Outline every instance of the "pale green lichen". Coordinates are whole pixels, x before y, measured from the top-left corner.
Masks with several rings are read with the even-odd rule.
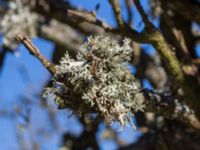
[[[101,115],[106,121],[111,122],[117,121],[123,126],[130,122],[130,112],[134,105],[136,110],[142,110],[142,105],[136,101],[135,96],[138,91],[138,87],[136,85],[134,77],[130,73],[123,63],[129,61],[132,55],[132,50],[130,46],[130,40],[126,38],[123,40],[123,44],[119,46],[118,42],[108,37],[97,36],[95,37],[89,37],[87,42],[83,46],[80,53],[77,55],[77,59],[71,59],[67,52],[61,60],[60,59],[60,64],[56,66],[56,73],[53,78],[53,86],[46,89],[44,93],[44,97],[50,97],[55,100],[58,105],[63,108],[70,108],[77,113],[81,115],[87,115],[93,113],[97,113]]]

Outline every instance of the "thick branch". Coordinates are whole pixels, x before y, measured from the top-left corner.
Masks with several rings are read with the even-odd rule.
[[[184,76],[179,63],[176,57],[172,52],[167,43],[162,35],[153,25],[148,19],[148,18],[144,11],[139,2],[139,0],[135,0],[135,3],[138,10],[146,26],[146,27],[143,33],[142,33],[145,38],[146,36],[146,40],[153,45],[161,56],[166,62],[169,70],[171,73],[175,78],[178,84],[184,80]]]

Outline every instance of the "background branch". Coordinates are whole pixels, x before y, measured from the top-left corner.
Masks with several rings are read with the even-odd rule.
[[[113,9],[115,17],[117,21],[118,26],[121,28],[125,27],[124,26],[124,22],[121,16],[120,5],[119,6],[118,0],[109,0],[110,3]]]

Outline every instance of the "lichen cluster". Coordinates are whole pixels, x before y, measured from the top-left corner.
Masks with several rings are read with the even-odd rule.
[[[130,46],[130,40],[126,38],[123,40],[123,44],[119,46],[118,42],[108,37],[97,36],[95,37],[89,37],[87,41],[81,50],[81,53],[78,54],[76,59],[71,59],[67,52],[64,57],[60,60],[60,64],[56,66],[56,73],[53,77],[53,82],[52,86],[45,89],[44,93],[44,97],[55,100],[60,108],[69,108],[76,112],[77,114],[82,115],[88,115],[92,113],[96,113],[101,115],[106,121],[110,123],[114,121],[117,121],[123,126],[129,123],[131,117],[130,113],[133,108],[132,106],[136,106],[136,109],[142,109],[142,105],[138,105],[138,103],[135,98],[135,96],[138,91],[134,78],[127,69],[125,64],[129,61],[132,55],[132,50]]]
[[[17,43],[16,43],[14,38],[12,37],[16,34],[22,32],[27,35],[30,36],[35,36],[36,34],[36,17],[30,10],[29,5],[24,5],[22,1],[20,0],[16,0],[12,1],[9,1],[7,8],[8,6],[8,8],[6,13],[0,14],[0,31],[3,35],[3,44],[7,47],[11,49],[15,49],[17,47]]]

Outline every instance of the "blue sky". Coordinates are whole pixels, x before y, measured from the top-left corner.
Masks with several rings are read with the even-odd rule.
[[[64,111],[60,111],[53,107],[53,111],[56,111],[56,121],[59,126],[59,130],[56,130],[56,134],[49,135],[48,133],[55,130],[53,125],[51,125],[47,128],[47,124],[52,124],[49,121],[49,117],[45,110],[37,105],[40,101],[40,97],[35,95],[39,94],[46,83],[49,79],[50,75],[46,69],[40,64],[40,62],[28,53],[23,46],[19,46],[15,55],[9,53],[6,57],[4,66],[0,73],[0,110],[4,109],[12,114],[16,106],[20,106],[23,110],[27,110],[21,104],[22,97],[29,97],[31,105],[27,105],[27,107],[31,107],[31,113],[30,111],[31,121],[30,119],[31,124],[28,130],[22,128],[23,132],[25,135],[25,139],[30,139],[30,131],[38,133],[40,129],[45,128],[44,134],[48,135],[40,137],[40,134],[35,134],[31,136],[36,142],[42,144],[42,150],[45,150],[51,148],[51,150],[57,149],[59,145],[60,141],[59,135],[65,131],[72,132],[78,135],[82,131],[82,127],[78,122],[77,118],[73,115],[71,118],[67,118],[68,114]],[[25,124],[24,120],[20,116],[14,117],[12,115],[7,117],[0,115],[0,150],[11,149],[19,150],[19,142],[18,144],[16,129]],[[109,4],[107,0],[69,0],[73,5],[91,11],[95,9],[96,4],[100,3],[100,8],[97,14],[97,18],[104,20],[112,26],[116,26],[116,22],[113,18],[113,13]],[[51,61],[51,58],[54,46],[51,42],[41,39],[37,38],[32,40],[37,46],[40,50],[43,55]],[[116,146],[112,140],[107,140],[109,141],[102,140],[101,135],[105,127],[104,124],[101,124],[97,136],[100,142],[101,150],[111,150],[116,148]],[[119,132],[119,136],[123,139],[129,142],[135,141],[140,134],[132,128],[125,128],[123,132]],[[143,27],[140,16],[134,7],[131,9],[134,13],[133,20],[136,28],[140,31]],[[148,45],[142,45],[147,53],[151,55],[155,53],[154,49]],[[145,10],[148,11],[147,0],[142,0],[142,4],[144,4]],[[146,79],[143,84],[148,88],[152,88]],[[122,14],[126,21],[127,18],[127,11],[122,11]],[[123,10],[125,9],[124,0],[120,0],[121,5]],[[197,50],[199,50],[197,53],[200,57],[200,46],[197,46]],[[29,149],[31,146],[29,144]]]

